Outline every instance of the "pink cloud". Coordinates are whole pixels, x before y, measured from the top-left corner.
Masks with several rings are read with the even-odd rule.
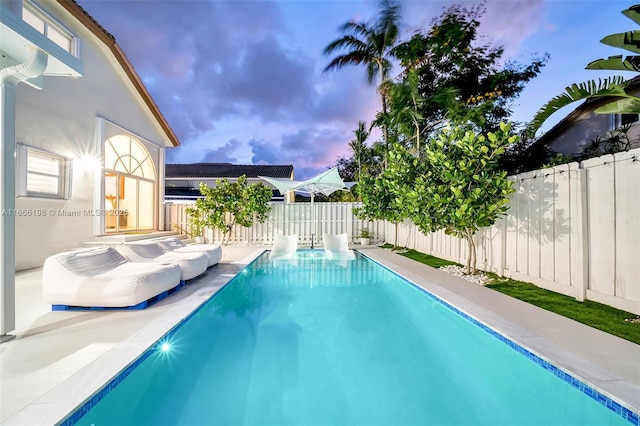
[[[547,7],[543,0],[529,0],[527,1],[487,1],[486,6],[487,10],[480,20],[480,33],[488,37],[490,41],[505,48],[505,58],[514,57],[520,53],[521,44],[529,37],[548,25],[545,21],[547,14]]]

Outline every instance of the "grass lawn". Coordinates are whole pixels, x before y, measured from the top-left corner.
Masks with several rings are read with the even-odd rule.
[[[533,284],[498,276],[494,274],[487,274],[491,280],[486,287],[542,308],[635,343],[640,345],[640,323],[633,323],[629,320],[639,317],[637,315],[614,308],[606,305],[591,301],[580,302],[571,297],[540,288]],[[400,254],[404,256],[436,268],[447,265],[456,265],[457,263],[448,261],[412,250]],[[381,246],[383,248],[393,248],[388,244]]]

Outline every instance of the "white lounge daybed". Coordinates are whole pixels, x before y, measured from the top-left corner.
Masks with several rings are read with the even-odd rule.
[[[208,265],[209,267],[217,264],[222,259],[222,250],[221,246],[212,244],[184,244],[180,239],[171,237],[159,240],[155,240],[163,249],[178,253],[193,253],[206,254],[208,257]]]
[[[164,250],[160,245],[152,241],[142,241],[140,242],[134,242],[123,244],[116,246],[116,250],[128,260],[134,262],[173,263],[179,265],[181,272],[181,279],[185,281],[195,278],[205,272],[208,267],[208,255],[200,253],[177,253]]]
[[[298,234],[294,234],[290,235],[274,235],[274,243],[272,248],[270,252],[269,258],[273,260],[286,259],[293,259],[297,250],[298,246]]]
[[[326,258],[330,260],[339,259],[355,259],[355,255],[353,251],[348,248],[348,235],[345,233],[335,235],[327,234],[322,235]]]
[[[71,307],[113,307],[121,308],[126,307],[143,308],[147,306],[147,302],[155,298],[159,299],[167,295],[169,291],[180,286],[180,268],[173,264],[135,263],[129,262],[112,247],[98,247],[60,253],[47,258],[44,263],[42,280],[44,301],[53,305],[54,310],[67,309]]]

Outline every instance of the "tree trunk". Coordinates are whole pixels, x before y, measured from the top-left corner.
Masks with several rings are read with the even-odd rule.
[[[385,90],[380,90],[381,97],[382,102],[383,118],[383,135],[385,146],[385,152],[383,164],[386,171],[388,164],[388,155],[389,147],[388,130],[386,122],[387,116],[387,104]],[[380,75],[380,89],[381,89],[385,81],[385,77],[384,68],[381,62],[378,62]]]
[[[475,243],[473,239],[473,233],[470,231],[465,231],[465,238],[468,244],[468,251],[467,262],[466,266],[465,273],[474,275],[477,273],[476,262],[476,250]]]
[[[385,146],[385,152],[383,165],[385,170],[387,169],[388,165],[389,139],[388,138],[388,130],[386,122],[383,122],[383,135]],[[382,101],[383,117],[386,121],[387,111],[387,106],[386,97],[384,93],[381,94]]]
[[[398,245],[397,246],[398,238],[398,229],[399,223],[397,222],[395,222],[395,228],[394,245],[394,250],[397,249]]]
[[[234,218],[230,225],[226,227],[225,231],[223,235],[223,239],[222,244],[224,246],[228,245],[228,243],[230,239],[230,235],[231,231],[235,225],[235,218]]]

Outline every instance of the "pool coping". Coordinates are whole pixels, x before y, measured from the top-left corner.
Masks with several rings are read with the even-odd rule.
[[[452,284],[463,289],[468,286],[495,294],[499,293],[470,283],[383,249],[359,249],[362,254],[402,277],[417,287],[512,341],[544,360],[567,372],[611,399],[620,402],[637,413],[640,406],[640,385],[637,380],[631,380],[605,366],[599,365],[545,337],[543,333],[536,332],[492,311],[455,291]],[[235,274],[220,273],[201,290],[179,305],[169,311],[80,370],[56,387],[5,420],[2,425],[18,425],[59,424],[88,402],[109,383],[118,378],[126,368],[137,362],[151,346],[166,333],[175,328],[232,279],[239,272],[263,253],[265,248],[256,247],[255,251],[242,259],[229,264],[236,267]],[[559,316],[561,323],[573,322],[586,330],[590,336],[599,333],[611,336]],[[548,315],[551,313],[532,306],[536,315]],[[640,346],[627,342],[626,346],[633,345],[634,353],[640,356]],[[45,422],[43,418],[59,420]]]
[[[520,346],[542,360],[571,375],[615,402],[623,405],[636,414],[640,413],[640,365],[632,360],[640,360],[640,346],[537,307],[464,280],[394,253],[392,258],[386,251],[363,251],[365,256],[391,270],[428,294],[473,320]],[[501,315],[470,299],[458,291],[443,286],[442,281],[464,288],[473,288],[477,291],[486,292],[501,302],[505,301],[517,305],[523,317],[532,312],[548,321],[553,321],[557,330],[566,326],[572,333],[576,330],[589,337],[591,345],[612,354],[609,360],[615,362],[614,351],[620,351],[629,354],[626,360],[636,374],[630,378],[624,371],[629,369],[629,365],[616,368],[610,364],[604,365],[571,344],[559,344],[557,336],[545,335],[544,331],[523,325],[523,321]],[[433,282],[435,276],[439,283]]]

